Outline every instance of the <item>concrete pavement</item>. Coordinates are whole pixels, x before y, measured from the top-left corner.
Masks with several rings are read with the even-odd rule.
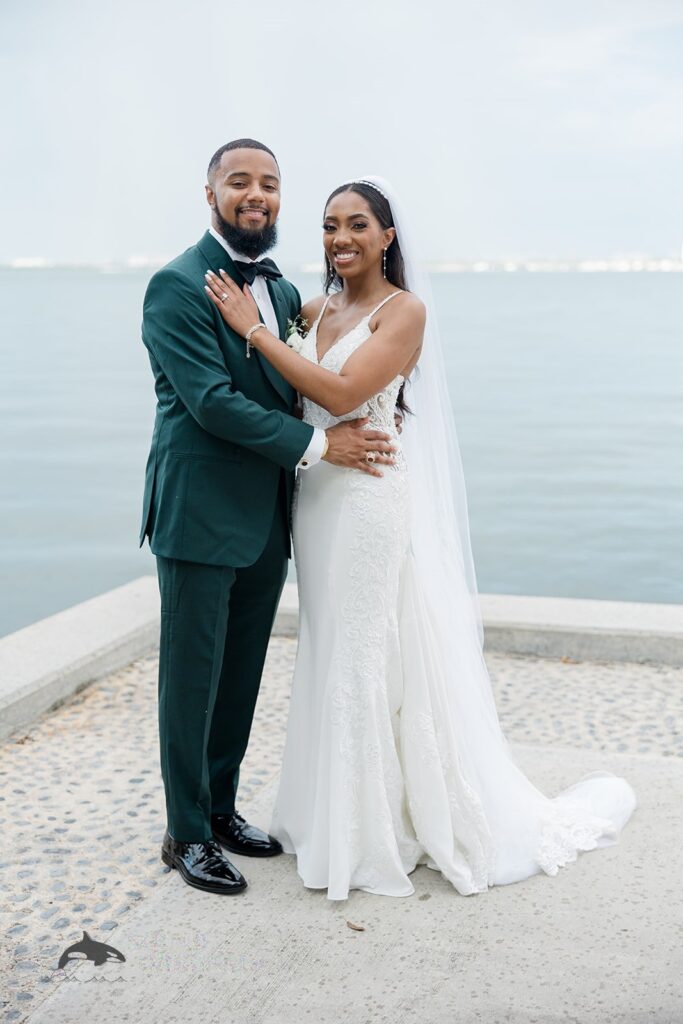
[[[680,670],[663,666],[566,661],[491,654],[487,656],[503,725],[526,772],[549,794],[595,768],[607,768],[630,779],[640,803],[618,847],[582,854],[553,879],[543,875],[472,897],[461,897],[436,873],[420,867],[414,875],[416,895],[399,901],[357,892],[340,905],[302,887],[290,856],[262,862],[235,858],[251,883],[245,894],[228,899],[193,891],[157,856],[164,823],[156,738],[156,658],[154,654],[94,684],[1,747],[2,823],[5,854],[0,863],[1,913],[7,937],[0,974],[3,992],[0,1021],[120,1023],[181,1021],[199,1015],[227,1022],[425,1022],[635,1022],[683,1021],[679,906],[683,693]],[[281,753],[295,641],[273,638],[241,789],[241,811],[265,826]],[[62,950],[81,938],[84,929],[94,940],[112,945],[126,957],[125,963],[68,965],[65,973],[55,969]]]
[[[598,760],[631,780],[642,800],[618,847],[583,854],[553,878],[542,875],[471,897],[460,897],[439,874],[423,867],[414,872],[415,895],[401,900],[355,892],[343,903],[328,902],[324,893],[303,889],[290,856],[260,862],[234,858],[251,882],[244,896],[222,899],[192,890],[174,873],[146,899],[134,916],[106,939],[127,957],[125,964],[77,964],[29,1020],[33,1024],[124,1024],[180,1024],[193,1019],[216,1019],[227,1024],[333,1024],[383,1022],[394,1024],[549,1024],[555,1020],[597,1024],[652,1021],[673,1024],[683,1020],[680,942],[680,883],[683,855],[675,836],[683,793],[683,765],[652,758],[612,755]],[[517,747],[516,752],[526,772],[553,791],[596,764],[595,755],[564,749]],[[248,809],[254,820],[267,821],[275,783],[271,782]]]

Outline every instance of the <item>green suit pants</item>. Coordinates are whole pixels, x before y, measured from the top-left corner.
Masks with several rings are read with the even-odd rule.
[[[198,842],[212,838],[211,814],[230,814],[234,810],[240,766],[246,750],[272,626],[287,573],[288,513],[283,470],[271,528],[265,548],[255,563],[246,567],[217,566],[157,556],[157,567],[161,601],[161,619],[158,700],[161,771],[165,790],[168,830],[176,840]]]

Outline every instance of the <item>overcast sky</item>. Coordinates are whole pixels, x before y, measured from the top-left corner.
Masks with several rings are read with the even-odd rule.
[[[393,180],[419,218],[425,255],[433,259],[608,256],[617,253],[679,254],[683,235],[683,0],[489,0],[348,0],[332,3],[316,0],[244,0],[240,3],[199,0],[2,0],[0,19],[0,87],[3,95],[0,158],[0,259],[37,255],[61,259],[124,258],[132,254],[173,255],[197,239],[208,222],[203,190],[207,159],[225,140],[250,134],[275,149],[284,175],[279,257],[285,263],[320,259],[320,219],[326,194],[344,179],[374,172]]]

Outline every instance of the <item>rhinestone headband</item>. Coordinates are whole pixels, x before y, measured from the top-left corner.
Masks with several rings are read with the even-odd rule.
[[[354,179],[348,184],[357,183],[363,184],[374,189],[380,193],[389,202],[389,198],[386,194],[380,187],[373,183],[364,179]]]

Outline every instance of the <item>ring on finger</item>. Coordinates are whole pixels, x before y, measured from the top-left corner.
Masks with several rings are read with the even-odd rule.
[[[229,294],[226,292],[224,292],[220,297],[220,301],[223,302],[228,298],[229,298]]]
[[[365,456],[366,462],[371,463],[371,464],[375,462],[377,457],[377,453],[373,451],[368,451]]]

